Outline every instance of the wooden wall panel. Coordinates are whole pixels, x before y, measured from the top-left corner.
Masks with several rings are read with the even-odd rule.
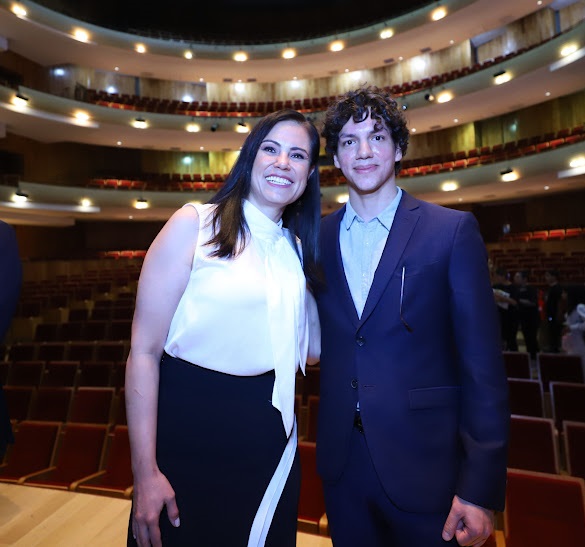
[[[47,89],[48,82],[47,81],[46,70],[41,66],[9,50],[0,53],[0,66],[5,68],[22,76],[24,86],[36,89]]]
[[[585,19],[585,0],[579,0],[560,10],[559,11],[560,27],[562,32],[572,27]]]
[[[477,48],[477,61],[481,63],[501,55],[516,51],[519,49],[537,44],[551,37],[555,34],[554,20],[554,12],[550,9],[543,9],[518,20],[505,27],[504,31],[494,39],[482,45]]]

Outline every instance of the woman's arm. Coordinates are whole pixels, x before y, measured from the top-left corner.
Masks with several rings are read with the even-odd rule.
[[[317,307],[315,298],[307,286],[306,297],[306,306],[309,328],[309,339],[307,364],[314,365],[318,363],[320,359],[321,347],[321,330]]]
[[[156,460],[156,428],[159,375],[159,364],[172,318],[189,279],[198,234],[199,218],[196,209],[192,207],[184,207],[175,213],[162,229],[152,244],[145,259],[140,276],[132,329],[131,348],[127,362],[125,392],[134,482],[134,510],[132,526],[133,532],[140,546],[161,546],[161,540],[158,522],[162,508],[166,505],[169,519],[174,526],[179,526],[179,512],[175,502],[174,490],[159,470]]]

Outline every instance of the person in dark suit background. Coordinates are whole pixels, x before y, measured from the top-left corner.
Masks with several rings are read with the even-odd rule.
[[[326,284],[316,295],[322,329],[320,396],[317,442],[317,466],[323,481],[327,513],[334,547],[430,547],[448,544],[482,546],[493,529],[493,511],[503,509],[505,496],[508,424],[507,384],[501,351],[499,328],[489,276],[487,254],[474,217],[469,213],[451,210],[416,199],[396,185],[395,177],[408,144],[408,128],[395,100],[378,88],[368,87],[346,93],[328,108],[323,131],[327,150],[348,181],[350,202],[321,222],[321,254]]]
[[[0,220],[0,342],[3,341],[10,325],[15,310],[19,295],[22,281],[22,267],[18,251],[18,247],[14,229],[9,225]],[[0,385],[0,458],[4,455],[7,445],[14,442],[11,425],[3,390]]]

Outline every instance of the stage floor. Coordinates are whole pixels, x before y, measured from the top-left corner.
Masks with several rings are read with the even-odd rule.
[[[126,545],[126,533],[131,501],[126,500],[73,492],[11,484],[0,483],[0,546],[31,547],[35,546],[54,547],[122,547]],[[332,547],[331,539],[303,533],[298,533],[298,547]]]

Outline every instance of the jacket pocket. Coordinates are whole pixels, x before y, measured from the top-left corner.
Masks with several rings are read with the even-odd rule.
[[[415,389],[409,391],[409,407],[414,410],[419,409],[452,406],[459,404],[460,394],[460,386],[443,386],[439,387]]]

